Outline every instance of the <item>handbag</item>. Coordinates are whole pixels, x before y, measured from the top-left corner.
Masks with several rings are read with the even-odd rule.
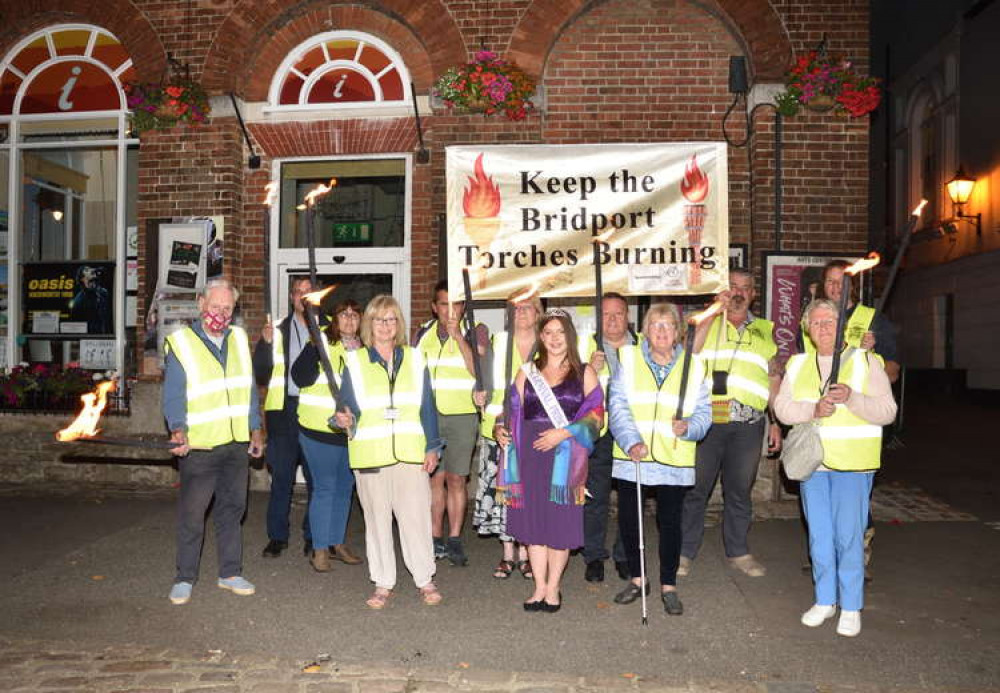
[[[824,451],[819,431],[819,424],[813,421],[793,425],[783,444],[781,459],[787,477],[792,480],[805,481],[822,465],[824,457]]]

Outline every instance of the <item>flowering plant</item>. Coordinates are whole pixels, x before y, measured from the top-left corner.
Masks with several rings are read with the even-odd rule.
[[[448,107],[490,115],[501,112],[510,120],[520,120],[525,118],[528,111],[534,107],[530,99],[535,94],[536,83],[516,65],[501,59],[494,53],[484,50],[475,53],[475,60],[463,66],[450,68],[435,82],[435,91],[445,102]]]
[[[152,129],[168,129],[180,122],[200,123],[205,121],[211,110],[208,96],[198,83],[186,78],[175,78],[166,83],[130,83],[125,86],[128,107],[132,110],[131,120],[134,126],[140,132]]]
[[[881,98],[881,92],[876,78],[862,76],[853,70],[850,62],[842,58],[827,56],[823,51],[811,51],[807,54],[799,57],[795,64],[786,74],[786,90],[776,97],[777,110],[785,116],[795,115],[801,105],[818,110],[836,108],[837,113],[855,118],[868,114],[878,106]]]
[[[64,366],[40,363],[30,364],[23,362],[6,372],[0,372],[0,408],[28,409],[32,408],[59,409],[72,409],[77,406],[81,395],[94,389],[96,380],[104,379],[108,374],[82,369],[75,361]]]

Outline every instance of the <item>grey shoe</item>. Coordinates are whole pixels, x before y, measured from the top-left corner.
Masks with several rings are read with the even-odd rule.
[[[434,556],[435,560],[439,560],[448,556],[448,552],[447,547],[443,538],[439,537],[433,537]]]
[[[447,541],[446,550],[446,554],[449,561],[456,566],[466,566],[468,563],[468,559],[465,553],[463,545],[460,537],[449,537]]]
[[[676,591],[667,591],[661,593],[661,598],[666,613],[670,615],[683,615],[683,605],[678,596]]]
[[[190,600],[193,586],[192,583],[182,581],[174,584],[171,589],[169,595],[170,602],[176,605],[182,605],[188,603]]]

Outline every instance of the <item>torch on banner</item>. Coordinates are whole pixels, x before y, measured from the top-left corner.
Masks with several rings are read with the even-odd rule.
[[[472,299],[502,299],[534,282],[542,296],[564,298],[594,296],[599,281],[604,291],[665,296],[716,293],[728,285],[728,184],[726,144],[716,142],[659,144],[459,146],[446,149],[449,293],[463,293],[463,268],[473,271]]]

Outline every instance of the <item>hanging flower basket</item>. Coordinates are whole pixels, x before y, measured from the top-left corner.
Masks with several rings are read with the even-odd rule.
[[[856,118],[869,114],[880,104],[881,92],[876,78],[859,75],[845,58],[827,56],[825,51],[811,51],[798,59],[795,64],[786,74],[786,90],[775,97],[777,108],[782,115],[794,116],[801,106],[819,113],[835,109],[836,114]]]
[[[468,113],[481,113],[487,116],[499,113],[512,120],[522,120],[534,106],[531,99],[536,89],[535,82],[516,65],[503,60],[490,51],[480,51],[475,54],[475,60],[465,65],[450,68],[435,82],[434,90],[449,108]]]
[[[211,111],[207,93],[195,82],[186,78],[176,78],[162,83],[130,83],[125,86],[128,106],[131,110],[131,121],[135,129],[139,132],[155,129],[163,130],[169,129],[182,122],[191,123],[200,123],[206,120]]]

